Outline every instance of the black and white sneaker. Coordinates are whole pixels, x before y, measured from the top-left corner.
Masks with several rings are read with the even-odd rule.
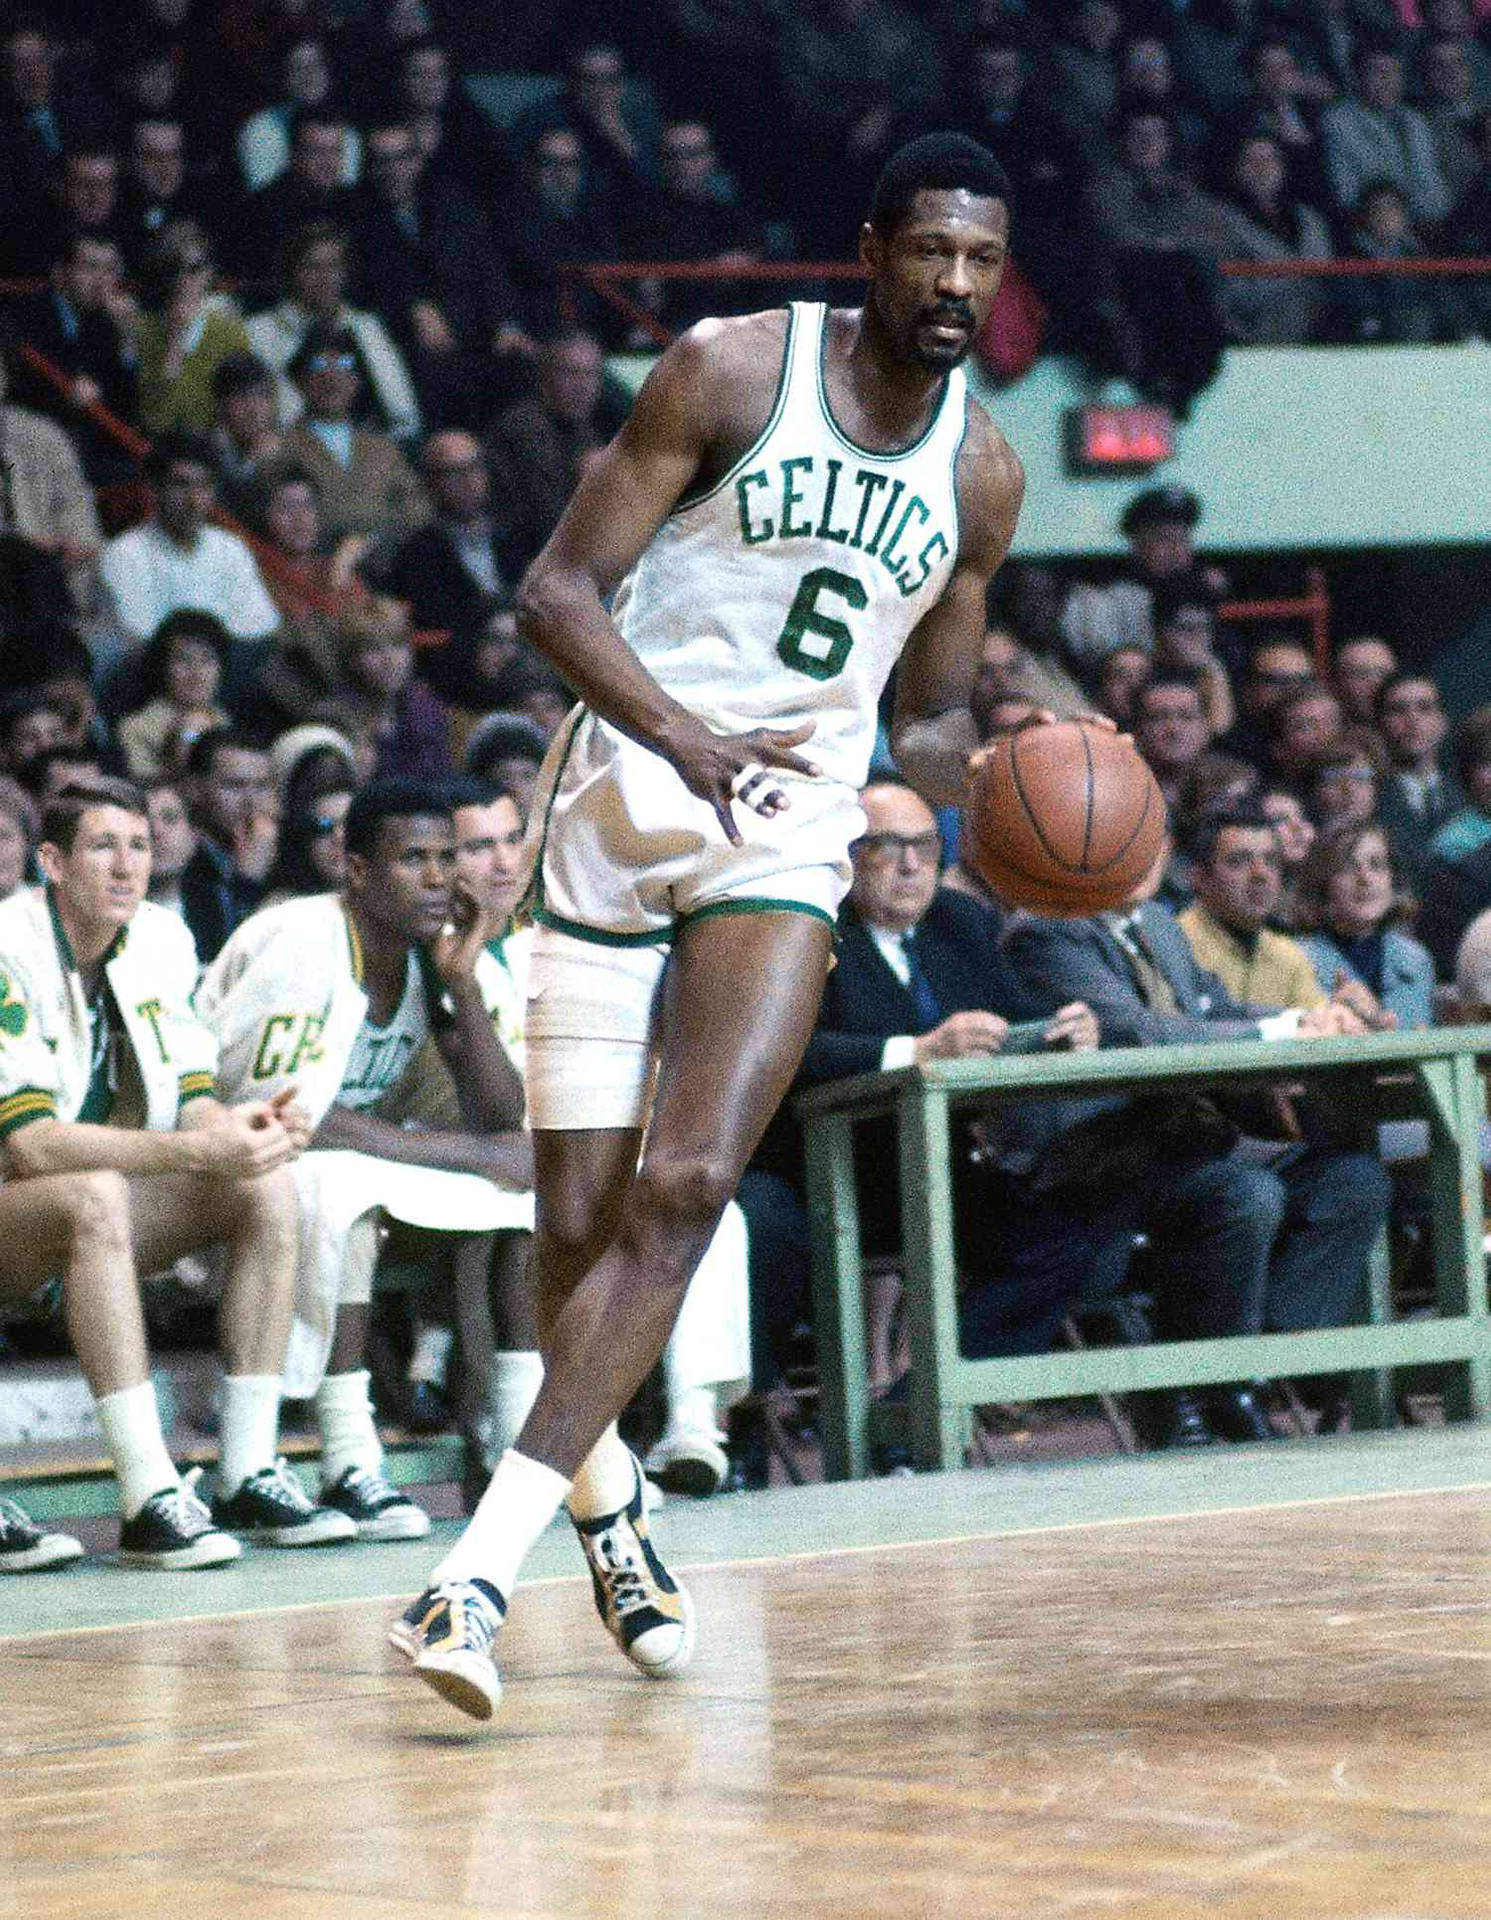
[[[312,1501],[287,1461],[282,1458],[246,1478],[231,1496],[217,1498],[213,1504],[213,1519],[220,1528],[259,1544],[286,1548],[309,1547],[348,1541],[356,1537],[357,1527],[348,1515]]]
[[[208,1507],[180,1482],[151,1495],[134,1517],[122,1522],[118,1558],[120,1565],[175,1570],[190,1570],[225,1564],[239,1559],[242,1549],[237,1541],[214,1526]]]
[[[19,1504],[4,1498],[0,1503],[0,1574],[32,1572],[53,1568],[76,1560],[84,1554],[81,1541],[69,1535],[43,1532],[31,1520]]]
[[[645,1479],[634,1457],[635,1491],[627,1506],[615,1513],[573,1521],[589,1565],[597,1611],[611,1636],[630,1661],[651,1678],[662,1679],[682,1673],[692,1657],[696,1622],[690,1595],[669,1575],[649,1536],[645,1503]]]
[[[335,1480],[321,1489],[321,1506],[349,1517],[359,1539],[379,1541],[418,1539],[428,1535],[431,1525],[430,1516],[378,1471],[354,1465],[346,1468]]]
[[[505,1617],[505,1605],[498,1591],[487,1580],[446,1580],[424,1591],[389,1630],[389,1641],[412,1662],[418,1678],[459,1710],[478,1720],[490,1719],[501,1697],[501,1680],[493,1655],[493,1643]]]

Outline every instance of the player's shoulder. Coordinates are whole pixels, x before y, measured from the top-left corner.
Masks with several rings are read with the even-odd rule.
[[[648,386],[689,399],[691,405],[728,408],[754,396],[759,389],[774,390],[781,370],[789,323],[788,309],[780,308],[737,316],[703,319],[684,331],[666,348],[649,377]]]
[[[965,393],[965,428],[959,463],[960,477],[981,488],[996,487],[1004,494],[1012,494],[1018,499],[1024,489],[1024,468],[1020,458],[984,405],[972,392]]]

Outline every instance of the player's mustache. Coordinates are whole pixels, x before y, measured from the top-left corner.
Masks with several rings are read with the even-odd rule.
[[[971,331],[973,323],[973,315],[970,307],[961,303],[939,303],[927,311],[927,318],[934,324],[957,325]]]

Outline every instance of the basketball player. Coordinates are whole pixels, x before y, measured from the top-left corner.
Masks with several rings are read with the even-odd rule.
[[[601,1618],[631,1661],[654,1678],[679,1674],[693,1649],[693,1608],[647,1538],[638,1467],[614,1423],[661,1352],[692,1273],[769,1118],[786,1092],[814,1021],[844,891],[882,687],[900,661],[892,740],[899,768],[934,804],[960,804],[977,738],[966,704],[983,646],[986,586],[1011,542],[1024,484],[1019,462],[967,390],[961,363],[990,310],[1006,255],[1008,182],[987,151],[962,136],[931,135],[900,150],[884,167],[859,247],[872,287],[861,311],[805,305],[695,326],[661,356],[620,435],[594,462],[520,591],[519,627],[582,695],[545,763],[531,898],[538,929],[529,984],[527,1077],[539,1199],[534,1264],[546,1379],[515,1447],[504,1454],[467,1528],[390,1635],[428,1685],[475,1718],[490,1716],[501,1689],[491,1650],[525,1553],[565,1500],[588,1559]]]

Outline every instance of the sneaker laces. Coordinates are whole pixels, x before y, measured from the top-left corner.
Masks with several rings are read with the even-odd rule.
[[[465,1583],[435,1590],[450,1609],[452,1633],[457,1634],[468,1647],[484,1655],[490,1655],[500,1621],[483,1597]]]
[[[303,1485],[284,1457],[278,1457],[271,1468],[265,1471],[265,1483],[271,1486],[299,1516],[308,1516],[315,1511],[314,1504],[307,1494]]]
[[[654,1604],[650,1573],[641,1555],[639,1544],[635,1549],[627,1544],[620,1526],[614,1526],[593,1537],[594,1566],[598,1577],[604,1582],[615,1614],[619,1618]]]
[[[390,1497],[398,1499],[402,1498],[389,1480],[378,1471],[359,1465],[349,1466],[339,1477],[336,1484],[345,1486],[353,1493],[370,1504],[380,1502]]]
[[[0,1499],[0,1540],[12,1533],[23,1535],[35,1532],[34,1524],[19,1503],[10,1499]]]
[[[183,1533],[194,1533],[210,1530],[212,1525],[210,1511],[202,1500],[186,1485],[180,1483],[153,1496],[153,1503],[161,1517]]]

